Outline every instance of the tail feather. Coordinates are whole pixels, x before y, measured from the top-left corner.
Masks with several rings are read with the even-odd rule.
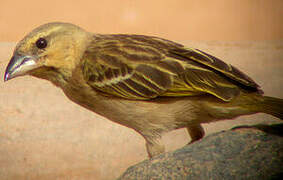
[[[258,107],[257,107],[260,112],[266,113],[281,119],[282,121],[283,119],[283,99],[276,98],[272,97],[264,96],[263,101],[258,104]]]

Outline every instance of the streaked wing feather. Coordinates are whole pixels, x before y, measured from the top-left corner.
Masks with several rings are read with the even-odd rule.
[[[151,63],[162,59],[161,54],[149,47],[145,47],[145,49],[140,45],[136,45],[136,47],[127,45],[127,49],[123,44],[117,45],[109,44],[96,48],[98,49],[92,48],[85,52],[83,68],[84,77],[88,84],[92,87],[105,93],[129,99],[150,99],[158,96],[163,93],[173,85],[173,74],[168,71],[163,71],[157,68],[154,68]]]
[[[197,62],[215,70],[222,73],[226,76],[246,86],[259,90],[259,85],[256,84],[252,79],[242,72],[235,67],[229,64],[227,64],[219,59],[202,51],[197,49],[188,48],[180,49],[181,48],[177,49],[170,50],[170,53],[180,57],[187,59],[193,60]]]
[[[212,94],[225,101],[229,101],[238,95],[240,91],[239,84],[257,90],[257,84],[244,74],[232,66],[226,64],[220,60],[199,50],[185,48],[183,46],[173,42],[154,37],[131,35],[100,35],[91,45],[85,53],[84,58],[83,69],[84,77],[87,83],[93,88],[107,94],[130,99],[140,99],[142,100],[154,98],[158,96],[192,96],[207,93]]]
[[[239,88],[221,76],[211,71],[202,71],[198,69],[189,69],[185,75],[184,74],[184,78],[187,84],[189,84],[194,88],[200,91],[215,95],[217,97],[225,101],[230,101],[240,93]]]

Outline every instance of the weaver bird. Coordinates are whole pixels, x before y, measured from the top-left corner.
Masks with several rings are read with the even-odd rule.
[[[226,119],[232,119],[238,116],[263,112],[283,119],[283,99],[263,96],[263,92],[253,80],[236,68],[208,54],[197,49],[190,48],[168,40],[156,37],[140,35],[114,34],[107,35],[90,33],[73,24],[56,22],[43,25],[32,31],[18,43],[6,70],[4,81],[23,75],[28,75],[47,80],[60,87],[69,99],[82,106],[115,122],[133,129],[144,137],[149,158],[165,152],[164,146],[160,140],[163,133],[180,128],[186,128],[193,142],[200,139],[205,135],[201,124]]]

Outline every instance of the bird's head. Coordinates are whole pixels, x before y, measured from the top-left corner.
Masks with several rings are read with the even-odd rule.
[[[79,61],[87,45],[90,38],[90,34],[79,27],[72,24],[66,23],[49,23],[41,26],[35,29],[22,39],[17,45],[15,49],[12,57],[6,69],[4,77],[4,81],[20,76],[25,75],[32,75],[40,78],[47,79],[52,81],[57,78],[60,78],[55,76],[61,76],[61,79],[64,79],[71,75],[72,71]]]

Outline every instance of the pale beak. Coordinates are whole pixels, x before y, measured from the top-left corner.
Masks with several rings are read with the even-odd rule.
[[[38,66],[36,62],[37,58],[33,56],[23,56],[15,54],[11,59],[6,69],[4,77],[4,81],[7,81],[13,78],[27,74],[27,72],[28,72],[38,67]]]

